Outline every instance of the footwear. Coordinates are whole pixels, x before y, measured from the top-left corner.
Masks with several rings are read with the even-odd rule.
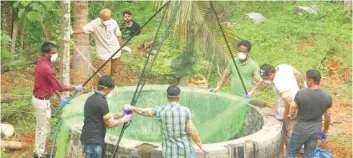
[[[39,158],[39,157],[35,152],[33,158]]]

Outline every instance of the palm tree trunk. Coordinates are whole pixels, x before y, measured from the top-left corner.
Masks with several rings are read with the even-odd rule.
[[[63,84],[66,85],[70,85],[70,16],[70,0],[64,0],[62,3],[62,17],[61,36],[61,48],[62,54],[61,52],[62,57],[62,61],[61,78]]]
[[[72,77],[71,79],[73,84],[82,84],[88,78],[91,73],[91,70],[87,65],[82,57],[77,51],[76,48],[74,52],[74,57],[72,63]],[[74,19],[75,19],[74,23],[74,27],[75,29],[83,27],[84,25],[88,23],[88,1],[75,1]],[[88,35],[84,34],[75,34],[74,37],[74,43],[80,52],[89,60],[91,60],[90,50],[89,37]]]
[[[27,19],[25,15],[23,18],[22,26],[21,24],[20,39],[20,52],[23,53],[24,51],[24,40],[26,32],[25,30],[26,24],[26,20],[27,22],[26,18]],[[25,14],[26,16],[26,13]]]

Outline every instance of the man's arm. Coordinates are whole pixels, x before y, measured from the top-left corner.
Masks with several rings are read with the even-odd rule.
[[[294,68],[293,73],[296,79],[298,86],[299,88],[301,83],[300,76],[300,72],[295,69]]]
[[[328,132],[330,124],[331,124],[331,108],[328,108],[324,113],[324,127],[323,132],[326,133]]]
[[[290,109],[290,114],[289,112],[290,119],[295,119],[296,118],[296,114],[297,112],[298,106],[295,102],[294,100],[291,104]]]
[[[281,97],[284,99],[285,103],[285,111],[283,117],[284,118],[288,117],[289,116],[289,112],[290,106],[293,100],[290,95],[289,91],[288,90],[284,90],[286,91],[281,92]]]
[[[197,130],[195,126],[191,120],[187,120],[186,123],[186,130],[188,134],[195,143],[201,150],[202,148],[202,143]]]
[[[249,91],[248,94],[248,95],[252,95],[254,94],[263,87],[263,82],[261,81],[263,81],[260,75],[259,71],[255,71],[253,75],[254,75],[255,83],[255,84],[254,88]]]
[[[121,47],[122,45],[123,47],[124,43],[121,35],[119,36],[117,36],[118,41]]]
[[[79,34],[84,33],[84,30],[82,28],[78,28],[74,30],[73,33],[75,34]]]
[[[217,84],[216,90],[218,90],[226,83],[229,78],[229,77],[232,73],[231,69],[228,67],[229,68],[225,68],[227,69],[225,70],[223,75],[221,79]]]
[[[129,106],[125,106],[134,113],[138,114],[139,115],[147,117],[151,117],[155,116],[155,114],[152,109],[153,108],[139,108],[134,106],[128,105]]]
[[[119,119],[115,119],[113,115],[112,117],[110,113],[107,114],[103,116],[103,117],[105,125],[107,128],[111,128],[122,124],[126,122],[126,121],[128,121],[123,118]]]

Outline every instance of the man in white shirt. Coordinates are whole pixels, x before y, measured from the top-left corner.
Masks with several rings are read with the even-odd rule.
[[[101,10],[100,14],[100,18],[96,18],[81,28],[75,30],[74,33],[78,34],[81,33],[85,33],[87,34],[94,33],[96,49],[96,54],[100,61],[100,66],[107,60],[124,44],[122,39],[122,35],[119,26],[115,20],[110,18],[112,13],[110,9],[105,8]],[[100,74],[109,76],[113,76],[113,74],[118,76],[120,63],[121,50],[100,70]]]
[[[294,101],[295,96],[299,89],[300,77],[300,73],[296,69],[291,66],[287,64],[279,64],[276,68],[271,65],[267,64],[263,64],[260,68],[260,74],[264,82],[269,82],[274,86],[272,86],[277,98],[277,107],[276,118],[283,121],[283,127],[285,138],[285,145],[288,146],[289,139],[291,135],[292,129],[292,123],[289,118],[289,114],[290,104]]]

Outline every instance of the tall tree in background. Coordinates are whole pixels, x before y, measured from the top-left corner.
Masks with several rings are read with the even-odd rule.
[[[72,76],[72,82],[74,85],[81,84],[88,78],[91,73],[91,70],[83,58],[78,51],[79,51],[90,61],[91,61],[90,48],[89,40],[89,36],[85,34],[75,34],[74,37],[74,43],[76,47],[74,53],[74,55],[72,63],[72,68],[73,68],[71,76]],[[88,1],[75,1],[74,20],[74,29],[76,29],[84,26],[84,25],[88,23]]]
[[[71,19],[70,12],[70,0],[63,0],[62,3],[62,17],[61,36],[61,48],[62,54],[61,52],[62,58],[62,64],[61,79],[64,85],[70,85],[70,17]]]

